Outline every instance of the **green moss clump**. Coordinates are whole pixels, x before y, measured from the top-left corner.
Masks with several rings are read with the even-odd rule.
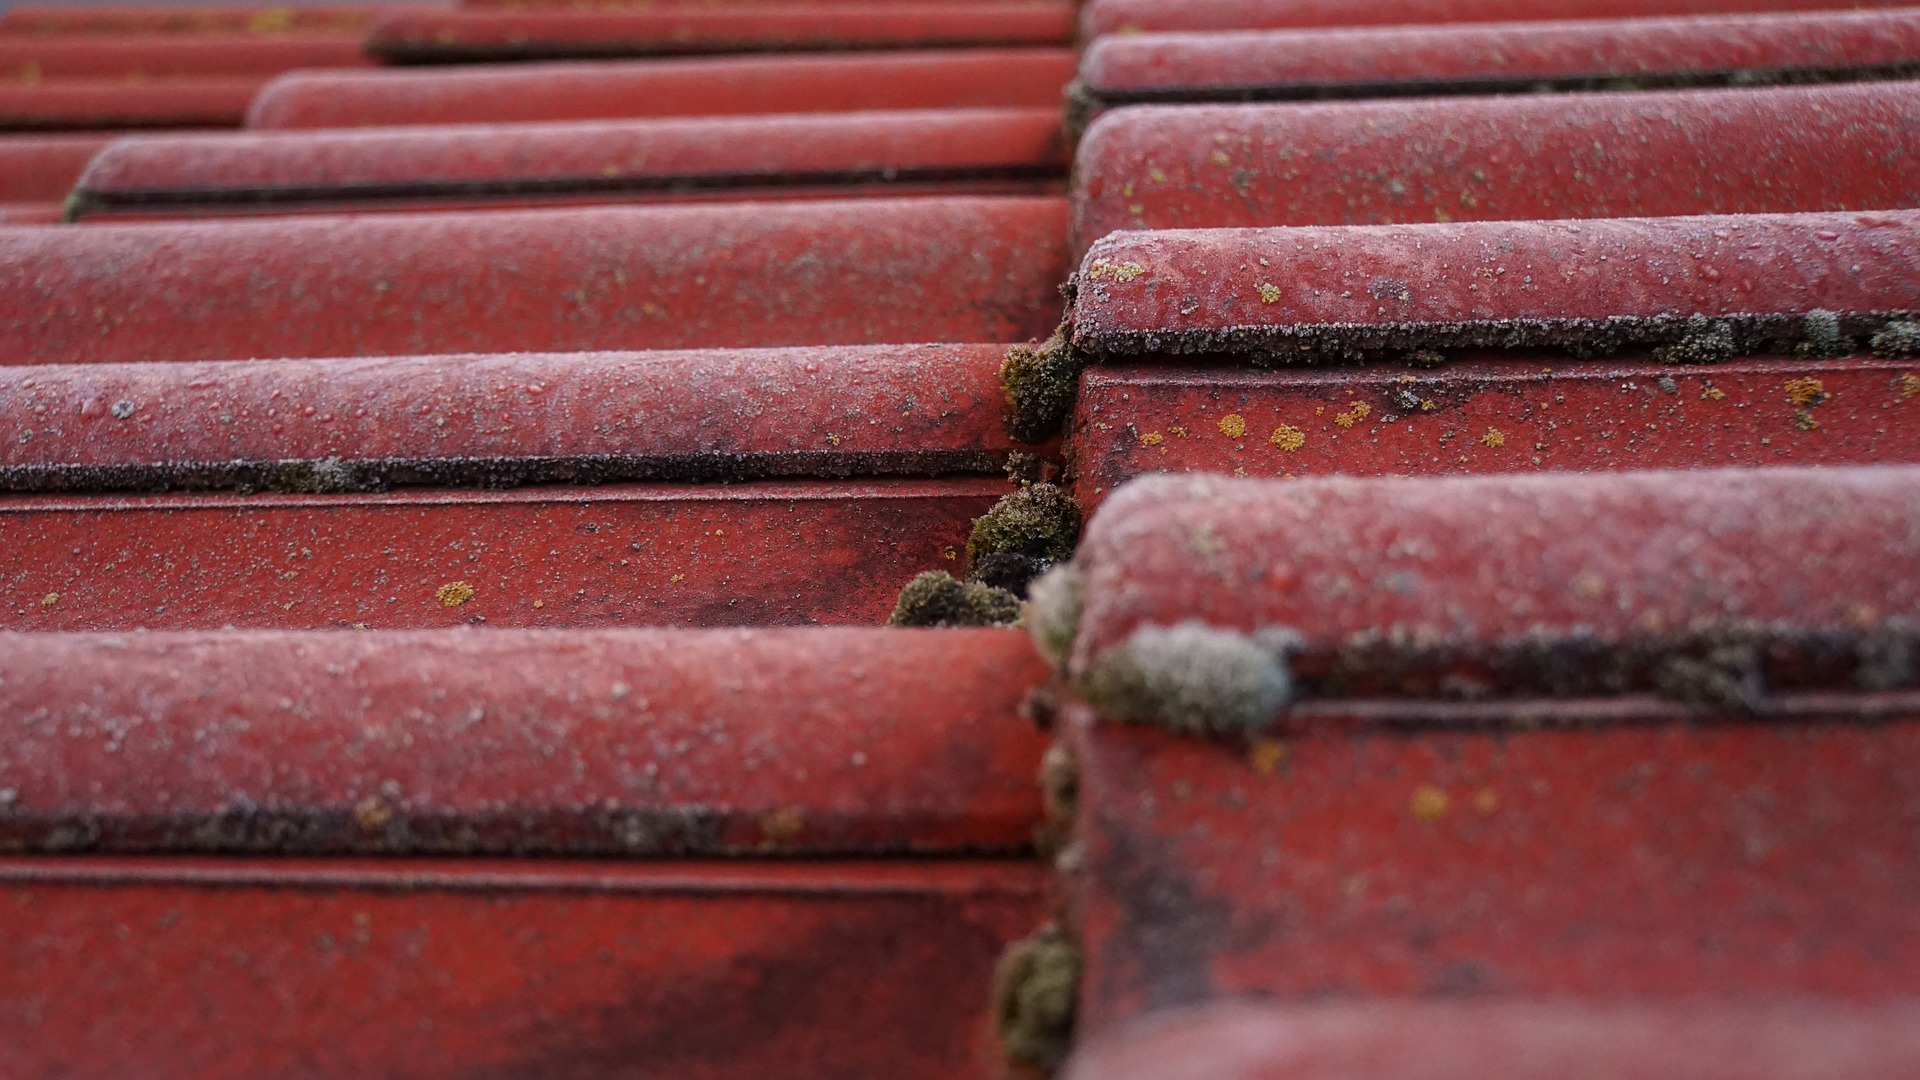
[[[1004,394],[1011,409],[1006,419],[1007,428],[1014,438],[1031,443],[1041,443],[1060,433],[1066,425],[1077,397],[1078,379],[1084,364],[1069,344],[1070,325],[1063,323],[1046,342],[1037,347],[1024,345],[1011,347],[1000,371]]]
[[[888,625],[898,627],[980,627],[1013,625],[1020,619],[1020,599],[1010,592],[977,582],[960,582],[944,571],[932,571],[917,576],[903,588]]]
[[[1035,935],[1012,945],[1002,959],[995,979],[994,1016],[1000,1044],[1008,1062],[1051,1074],[1065,1062],[1071,1047],[1082,961],[1080,946],[1051,925]]]
[[[1021,556],[1041,564],[1040,569],[1071,558],[1079,537],[1081,521],[1079,508],[1065,491],[1057,485],[1043,483],[1028,485],[1002,498],[983,516],[975,520],[967,545],[969,565],[977,567],[987,556],[998,554]]]

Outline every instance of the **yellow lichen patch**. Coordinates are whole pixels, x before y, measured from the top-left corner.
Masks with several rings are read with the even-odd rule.
[[[1418,820],[1429,822],[1437,821],[1448,813],[1450,802],[1448,795],[1441,789],[1432,785],[1422,785],[1413,792],[1410,804],[1411,811]]]
[[[1232,163],[1231,157],[1221,149],[1216,149],[1211,152],[1209,159],[1213,164],[1221,166],[1226,166]]]
[[[57,592],[49,592],[42,598],[40,603],[43,608],[51,607],[57,604],[61,598],[61,594]]]
[[[247,28],[251,34],[269,34],[286,32],[292,28],[294,13],[292,8],[267,8],[256,13],[250,18]]]
[[[1335,423],[1343,428],[1351,428],[1360,420],[1370,415],[1371,409],[1366,402],[1354,402],[1349,409],[1336,415],[1334,419]]]
[[[1110,279],[1119,283],[1130,282],[1146,274],[1147,270],[1142,264],[1131,261],[1116,263],[1105,260],[1094,260],[1085,272],[1087,278],[1094,280]]]
[[[1716,401],[1723,400],[1726,396],[1725,392],[1708,384],[1703,389],[1700,396],[1702,400],[1711,400]]]
[[[1796,409],[1794,422],[1797,430],[1804,431],[1811,431],[1820,427],[1818,420],[1814,418],[1810,411],[1803,409]]]
[[[1161,169],[1154,167],[1149,170],[1149,179],[1156,184],[1167,182],[1167,176]]]
[[[442,585],[435,591],[435,599],[442,605],[449,608],[459,607],[474,598],[476,591],[472,585],[464,581],[454,581]]]
[[[1483,788],[1474,796],[1473,807],[1482,814],[1490,814],[1496,811],[1501,803],[1498,795],[1492,788]]]
[[[532,607],[537,610],[543,609],[545,605],[544,600],[538,599],[532,601]]]
[[[1263,304],[1276,304],[1282,297],[1282,291],[1276,286],[1270,283],[1263,282],[1256,287]]]
[[[1257,774],[1264,776],[1273,776],[1287,755],[1286,746],[1277,740],[1269,739],[1255,739],[1248,750],[1248,763]]]
[[[1236,413],[1231,413],[1222,417],[1218,422],[1218,429],[1222,434],[1231,439],[1237,439],[1243,437],[1246,431],[1246,423],[1244,417]]]
[[[1504,434],[1497,429],[1489,428],[1486,433],[1482,435],[1479,441],[1484,446],[1491,449],[1496,449],[1504,446],[1506,440]]]
[[[798,809],[785,808],[766,814],[761,821],[762,831],[767,840],[776,843],[788,842],[798,837],[804,829],[804,817]]]
[[[1819,379],[1808,376],[1788,380],[1783,387],[1789,402],[1796,407],[1805,408],[1817,404],[1826,398],[1823,382]]]
[[[1589,599],[1597,599],[1605,595],[1607,590],[1607,585],[1604,579],[1591,571],[1585,571],[1575,576],[1572,582],[1572,589],[1577,595]]]
[[[1902,400],[1909,400],[1920,395],[1920,375],[1912,373],[1907,373],[1900,376],[1899,380],[1900,394]]]
[[[958,557],[958,553],[955,547],[950,545],[942,549],[942,557],[948,561],[956,561]]]
[[[1139,441],[1141,445],[1151,447],[1161,445],[1164,441],[1164,436],[1158,432],[1150,432],[1140,436]]]
[[[1274,429],[1269,438],[1269,443],[1283,451],[1289,453],[1295,452],[1302,448],[1306,440],[1304,434],[1301,430],[1290,425],[1282,424]]]
[[[1438,406],[1435,400],[1430,398],[1421,399],[1419,407],[1423,411],[1431,412],[1436,410]]]
[[[682,582],[686,579],[686,575],[683,573],[678,573],[673,575],[669,578],[670,583],[678,583]]]
[[[1178,438],[1184,438],[1188,437],[1188,432],[1183,426],[1171,426],[1168,430],[1171,435]]]

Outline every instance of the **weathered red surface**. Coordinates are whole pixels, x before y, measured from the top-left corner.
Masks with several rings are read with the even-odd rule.
[[[1058,315],[1057,282],[1064,277],[1064,202],[1045,198],[948,198],[288,219],[172,225],[109,225],[77,230],[21,230],[0,236],[0,356],[45,363],[542,350],[722,347],[944,341],[1013,341],[1044,335]]]
[[[63,219],[63,204],[59,202],[0,202],[0,224],[11,225],[46,225],[60,223]]]
[[[1074,5],[1066,0],[1011,0],[1007,2],[930,5],[830,2],[796,3],[727,7],[591,10],[444,10],[398,11],[381,15],[369,32],[367,46],[374,55],[397,60],[582,57],[729,52],[1041,45],[1067,45],[1073,34]]]
[[[252,100],[267,79],[262,76],[201,76],[131,83],[123,79],[62,79],[57,81],[0,83],[0,130],[229,127],[240,125]]]
[[[1850,1007],[1827,1003],[1698,1004],[1649,1007],[1576,1005],[1565,1003],[1479,1001],[1418,1004],[1353,1003],[1269,1006],[1238,1002],[1168,1012],[1085,1047],[1065,1076],[1076,1080],[1349,1080],[1358,1073],[1374,1080],[1561,1080],[1569,1076],[1599,1075],[1620,1080],[1895,1080],[1920,1072],[1920,1015],[1909,1005]]]
[[[78,186],[86,217],[128,209],[220,207],[259,212],[263,205],[516,195],[537,200],[542,196],[602,192],[635,198],[673,198],[701,190],[737,198],[777,197],[784,191],[889,194],[900,184],[1035,181],[1064,176],[1067,156],[1057,108],[892,111],[809,116],[585,121],[399,128],[374,131],[251,132],[150,136],[120,140],[92,162]]]
[[[249,114],[248,127],[265,129],[826,112],[930,108],[1045,107],[1056,110],[1075,65],[1073,53],[1062,48],[869,53],[852,56],[820,55],[689,58],[655,61],[583,62],[368,71],[310,71],[283,75],[263,89]]]
[[[1081,14],[1081,35],[1088,41],[1102,34],[1147,31],[1223,30],[1516,21],[1552,19],[1594,19],[1727,13],[1908,7],[1906,0],[1404,0],[1358,5],[1341,0],[1088,0]]]
[[[110,78],[129,79],[229,75],[271,75],[303,67],[359,66],[371,63],[362,54],[359,34],[305,34],[297,36],[236,35],[220,37],[159,34],[109,37],[0,34],[0,77],[12,79],[63,78]]]
[[[1478,92],[1612,85],[1622,80],[1640,86],[1706,81],[1818,76],[1910,69],[1920,62],[1920,17],[1909,9],[1712,16],[1271,31],[1122,35],[1101,38],[1088,48],[1079,75],[1079,89],[1096,105],[1153,101]]]
[[[130,34],[161,33],[192,35],[248,34],[261,36],[294,33],[352,32],[366,28],[379,8],[346,6],[252,7],[156,7],[104,5],[73,6],[27,5],[14,5],[0,15],[0,32],[12,35]]]
[[[901,585],[921,571],[953,568],[975,519],[1012,488],[1008,482],[985,479],[627,486],[336,496],[171,495],[121,498],[21,496],[0,504],[0,628],[26,630],[215,629],[228,625],[267,629],[421,628],[466,625],[578,628],[655,625],[881,624],[891,612]]]
[[[1556,359],[1537,364],[1491,358],[1426,369],[1374,366],[1268,372],[1147,366],[1097,367],[1083,374],[1071,445],[1076,497],[1089,511],[1128,478],[1151,472],[1205,472],[1254,476],[1411,475],[1559,470],[1576,471],[1781,465],[1846,465],[1920,461],[1920,362],[1860,358],[1837,360],[1750,359],[1701,369],[1631,360],[1579,362]]]
[[[1560,95],[1524,95],[1308,104],[1148,106],[1106,114],[1088,131],[1078,150],[1075,236],[1082,247],[1115,230],[1860,210],[1908,207],[1920,196],[1920,82],[1888,82],[1827,86]],[[1734,153],[1744,167],[1725,168]]]
[[[112,137],[103,134],[0,135],[0,202],[59,201],[65,198],[87,164],[97,152],[111,141]]]
[[[0,456],[0,490],[98,490],[182,487],[325,485],[341,488],[417,483],[502,485],[563,479],[704,481],[776,476],[819,477],[1001,473],[1014,444],[1005,431],[999,370],[1004,345],[897,345],[696,352],[470,355],[302,361],[0,367],[0,428],[11,433]]]
[[[1444,998],[1473,994],[1606,1000],[1814,997],[1867,1001],[1910,999],[1920,990],[1920,925],[1911,908],[1920,872],[1911,856],[1920,833],[1910,809],[1920,792],[1920,697],[1865,725],[1848,707],[1759,723],[1702,723],[1698,717],[1625,706],[1599,718],[1542,704],[1518,723],[1486,706],[1463,705],[1442,721],[1351,716],[1332,705],[1270,749],[1095,722],[1090,709],[1069,709],[1068,723],[1080,770],[1078,906],[1087,956],[1078,1017],[1083,1038],[1149,1010],[1237,995],[1313,1001],[1345,997]]]
[[[629,1074],[638,1067],[696,1080],[870,1076],[973,1080],[994,1070],[987,1009],[991,971],[1001,949],[1045,918],[1045,869],[1030,861],[706,863],[35,859],[0,862],[0,962],[10,974],[0,1012],[0,1070],[10,1077],[188,1075],[216,1080],[250,1077],[592,1077]]]
[[[1663,633],[1740,623],[1799,636],[1862,634],[1920,614],[1920,467],[1884,467],[1274,481],[1165,477],[1144,479],[1115,494],[1087,529],[1075,561],[1087,573],[1087,608],[1072,654],[1076,674],[1143,624],[1173,625],[1189,618],[1240,631],[1287,626],[1303,634],[1291,665],[1307,681],[1333,675],[1340,694],[1428,695],[1453,682],[1503,690],[1501,678],[1475,666],[1499,650],[1573,639],[1610,649]],[[1390,670],[1351,652],[1358,645],[1386,647],[1409,666]],[[1799,676],[1815,681],[1852,659],[1838,654]]]
[[[1278,360],[1315,358],[1325,352],[1489,346],[1623,345],[1676,340],[1693,314],[1725,320],[1736,339],[1799,335],[1797,320],[1813,311],[1833,312],[1844,336],[1868,335],[1888,315],[1920,309],[1920,283],[1910,271],[1920,250],[1920,213],[1888,212],[1220,230],[1118,233],[1095,244],[1085,257],[1074,307],[1074,345],[1096,356],[1223,351],[1252,353]]]
[[[651,855],[872,855],[908,853],[1020,853],[1042,816],[1036,777],[1045,740],[1019,713],[1022,695],[1047,677],[1024,634],[1005,630],[820,629],[694,631],[141,634],[126,636],[0,633],[0,769],[9,793],[0,810],[0,850],[29,851]]]

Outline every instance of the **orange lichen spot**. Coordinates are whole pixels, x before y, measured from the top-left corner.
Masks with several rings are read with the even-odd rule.
[[[1420,410],[1428,412],[1435,411],[1438,407],[1436,401],[1430,398],[1422,399],[1419,404]]]
[[[678,583],[682,582],[686,579],[686,575],[683,573],[678,573],[673,575],[669,578],[670,583]]]
[[[1231,413],[1222,417],[1217,424],[1218,429],[1222,434],[1231,439],[1237,439],[1243,437],[1246,431],[1246,423],[1244,417],[1236,413]]]
[[[1130,282],[1146,274],[1147,270],[1142,264],[1131,261],[1116,263],[1105,260],[1094,260],[1085,271],[1086,277],[1092,280],[1110,279],[1120,283]]]
[[[1589,599],[1597,599],[1605,595],[1607,588],[1605,580],[1598,575],[1589,571],[1576,575],[1572,581],[1572,589],[1576,595]]]
[[[1167,181],[1167,177],[1163,170],[1153,166],[1149,171],[1149,179],[1156,184],[1164,183]]]
[[[1474,796],[1473,807],[1482,814],[1491,814],[1499,808],[1500,800],[1497,792],[1490,788],[1483,788]]]
[[[804,817],[798,809],[784,808],[769,813],[762,818],[761,825],[763,833],[767,840],[774,843],[782,843],[792,841],[800,835],[804,828]]]
[[[956,561],[958,557],[957,549],[950,545],[942,549],[942,557],[948,561]]]
[[[358,802],[353,811],[355,822],[363,831],[374,832],[386,826],[394,816],[394,809],[378,796],[369,795]]]
[[[1209,159],[1214,165],[1225,166],[1232,164],[1232,158],[1224,151],[1219,149],[1214,149],[1210,154]]]
[[[1164,441],[1164,436],[1157,432],[1150,432],[1144,434],[1139,437],[1139,441],[1141,445],[1151,447],[1161,445]]]
[[[1920,374],[1907,373],[1900,376],[1899,381],[1899,391],[1902,400],[1909,400],[1920,395]]]
[[[43,608],[51,607],[57,604],[61,598],[61,594],[57,592],[49,592],[41,599],[40,604]]]
[[[1284,743],[1273,739],[1255,739],[1249,748],[1248,755],[1248,763],[1255,772],[1263,776],[1273,776],[1287,756],[1287,749]]]
[[[472,585],[464,581],[454,581],[442,585],[435,591],[435,599],[443,606],[449,608],[458,607],[475,598],[476,590]]]
[[[1257,285],[1257,291],[1263,303],[1268,304],[1277,303],[1282,297],[1282,291],[1276,286],[1270,283],[1262,282]]]
[[[1370,415],[1371,409],[1366,402],[1356,402],[1347,410],[1334,416],[1335,423],[1343,428],[1351,428],[1360,420]]]
[[[1189,434],[1185,428],[1181,426],[1170,426],[1168,430],[1171,435],[1177,438],[1186,438]]]
[[[1505,435],[1497,429],[1489,428],[1479,441],[1484,446],[1491,449],[1496,449],[1505,445]]]
[[[842,440],[840,436],[834,433],[827,433],[825,437],[830,446],[839,446]]]
[[[1304,446],[1306,439],[1304,433],[1299,429],[1287,424],[1282,424],[1274,429],[1268,440],[1270,444],[1287,453],[1296,452]]]
[[[532,607],[537,610],[544,608],[544,600],[538,599],[532,601]]]
[[[1783,387],[1789,402],[1793,405],[1802,409],[1819,404],[1826,399],[1823,382],[1816,378],[1807,376],[1788,380]]]
[[[1433,785],[1420,785],[1413,793],[1410,803],[1411,810],[1415,817],[1422,821],[1429,822],[1437,821],[1448,813],[1451,801],[1445,791]]]
[[[1716,401],[1723,400],[1726,396],[1725,392],[1711,385],[1707,385],[1703,387],[1700,397],[1703,400],[1711,400]]]

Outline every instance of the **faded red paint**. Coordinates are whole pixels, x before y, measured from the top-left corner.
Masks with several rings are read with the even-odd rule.
[[[111,136],[100,134],[62,134],[58,135],[0,135],[0,202],[61,201],[68,195],[82,171],[97,152],[113,140]]]
[[[464,60],[520,57],[547,58],[764,51],[801,51],[876,48],[934,48],[1068,44],[1073,33],[1074,5],[1066,0],[1011,0],[1007,2],[928,5],[891,3],[795,2],[726,8],[718,6],[599,10],[495,10],[399,11],[381,15],[368,34],[368,49],[389,60]]]
[[[1530,90],[1546,86],[1604,85],[1622,79],[1643,85],[1733,78],[1767,79],[1910,69],[1920,63],[1920,15],[1909,10],[1821,12],[1404,27],[1352,27],[1309,30],[1120,35],[1099,39],[1086,50],[1078,85],[1093,104],[1235,99]]]
[[[1851,1007],[1834,1003],[1675,1004],[1647,1007],[1535,1002],[1481,1001],[1416,1004],[1342,1003],[1274,1006],[1233,1002],[1158,1015],[1084,1048],[1065,1076],[1073,1080],[1349,1080],[1360,1062],[1371,1080],[1432,1080],[1474,1076],[1486,1080],[1558,1080],[1577,1075],[1601,1075],[1622,1080],[1892,1080],[1920,1072],[1920,1014],[1910,1005]]]
[[[490,193],[538,201],[542,196],[602,192],[629,199],[673,198],[700,191],[735,199],[777,197],[787,190],[881,195],[899,191],[895,184],[1036,181],[1063,177],[1068,162],[1057,109],[921,110],[810,116],[583,121],[508,125],[458,125],[355,131],[196,134],[123,139],[94,160],[78,184],[88,217],[121,210],[219,208],[228,205],[253,213],[279,205],[442,198],[455,202]]]
[[[133,637],[0,633],[0,720],[8,729],[0,757],[9,796],[0,811],[0,849],[36,851],[588,855],[836,855],[1021,853],[1042,814],[1035,779],[1045,741],[1019,713],[1022,696],[1047,674],[1022,633],[1005,630],[806,629],[695,631],[144,634]]]
[[[471,625],[573,628],[658,625],[730,626],[823,623],[879,625],[893,609],[900,586],[921,571],[953,568],[974,520],[1012,488],[1005,480],[903,481],[553,487],[507,492],[428,491],[389,495],[287,496],[186,495],[107,498],[21,496],[0,503],[0,628],[26,630],[216,629],[228,625],[263,629],[400,629]]]
[[[209,76],[266,76],[305,67],[365,66],[371,62],[363,55],[360,34],[306,34],[295,36],[234,35],[229,37],[168,35],[92,37],[78,36],[42,37],[0,33],[0,79],[51,78],[133,79]]]
[[[1088,527],[1075,560],[1088,574],[1086,613],[1073,651],[1076,674],[1143,624],[1173,625],[1191,617],[1240,632],[1289,626],[1303,635],[1291,664],[1307,678],[1346,662],[1341,651],[1369,633],[1427,656],[1426,666],[1465,678],[1475,656],[1560,635],[1614,645],[1710,624],[1777,625],[1783,632],[1864,632],[1920,614],[1920,538],[1910,526],[1920,512],[1920,467],[1886,467],[1277,481],[1166,477],[1142,480],[1113,496]],[[1352,684],[1343,693],[1412,693],[1395,682]]]
[[[287,462],[329,463],[397,483],[529,483],[573,471],[627,479],[710,480],[762,476],[856,476],[999,472],[1014,444],[1005,431],[998,369],[1006,347],[999,345],[899,345],[694,352],[473,355],[300,361],[0,367],[0,421],[11,435],[0,471],[0,490],[70,490],[269,483],[274,467]]]
[[[1920,792],[1920,701],[1912,695],[1870,724],[1846,706],[1762,722],[1706,722],[1683,711],[1623,707],[1602,718],[1540,702],[1523,718],[1466,704],[1445,720],[1352,715],[1331,704],[1286,732],[1275,751],[1098,722],[1076,707],[1067,720],[1080,768],[1078,908],[1087,952],[1078,1029],[1085,1038],[1153,1009],[1243,995],[1297,1002],[1343,998],[1577,998],[1611,1002],[1803,997],[1882,1002],[1911,999],[1920,988],[1920,925],[1911,912],[1920,869],[1909,856],[1920,836],[1910,808]]]
[[[310,71],[283,75],[261,91],[248,118],[248,127],[264,129],[832,112],[892,109],[1046,107],[1057,111],[1063,88],[1074,72],[1075,56],[1065,48],[989,49],[970,50],[695,58],[649,61],[543,63],[370,71]]]
[[[1261,29],[1519,21],[1553,19],[1592,19],[1737,13],[1904,7],[1907,0],[1396,0],[1359,6],[1342,0],[1089,0],[1081,13],[1081,33],[1084,40],[1115,32]]]
[[[1074,345],[1098,356],[1227,351],[1253,353],[1279,361],[1311,357],[1323,338],[1364,348],[1448,347],[1465,335],[1485,338],[1484,344],[1534,345],[1672,340],[1691,314],[1744,319],[1790,330],[1792,321],[1813,311],[1833,311],[1851,336],[1871,331],[1884,317],[1920,310],[1920,283],[1910,271],[1920,250],[1920,213],[1894,212],[1464,223],[1448,225],[1323,227],[1118,233],[1096,244],[1083,263],[1074,307]]]
[[[0,355],[44,363],[537,350],[723,347],[942,341],[1014,341],[1045,335],[1058,315],[1057,282],[1064,277],[1064,202],[1045,198],[952,198],[288,219],[177,225],[115,225],[64,231],[31,230],[0,237]]]
[[[1089,511],[1126,480],[1149,472],[1194,472],[1256,476],[1405,475],[1920,462],[1920,361],[1757,359],[1697,368],[1630,360],[1533,362],[1493,357],[1449,364],[1438,369],[1379,366],[1269,371],[1142,366],[1096,367],[1083,375],[1071,444],[1077,499]]]
[[[55,6],[25,4],[12,6],[0,16],[0,33],[35,36],[85,34],[116,35],[159,33],[190,35],[247,34],[261,36],[306,33],[350,32],[365,29],[382,7],[329,6],[270,7],[153,7],[109,5]]]
[[[1916,205],[1920,192],[1920,82],[1889,82],[1827,86],[1560,95],[1524,95],[1305,104],[1150,106],[1110,113],[1089,129],[1078,151],[1074,234],[1082,247],[1116,230],[1358,224],[1891,209]],[[1724,167],[1734,153],[1743,167]]]
[[[262,76],[202,76],[132,84],[122,79],[65,79],[54,81],[0,83],[0,131],[76,129],[238,127],[255,95],[267,80]]]
[[[38,859],[0,861],[0,959],[10,978],[0,1012],[0,1073],[26,1079],[159,1073],[207,1078],[409,1076],[432,1078],[601,1076],[631,1071],[637,1062],[691,1080],[889,1076],[976,1080],[995,1067],[986,1013],[992,967],[1003,945],[1029,932],[1047,909],[1045,869],[1030,861],[690,863],[368,860]]]

